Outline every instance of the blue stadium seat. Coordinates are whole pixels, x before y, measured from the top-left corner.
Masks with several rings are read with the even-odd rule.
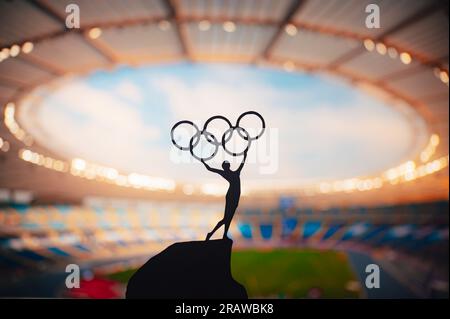
[[[309,221],[305,223],[303,227],[303,238],[306,239],[307,239],[315,234],[321,227],[321,222],[319,221]]]
[[[339,223],[335,224],[331,224],[326,231],[322,238],[322,240],[327,240],[329,239],[339,231],[344,225],[345,224]]]
[[[11,204],[11,207],[18,211],[19,213],[24,214],[27,212],[30,207],[29,205],[25,204],[21,204],[13,203],[15,204]]]
[[[239,225],[238,223],[238,228],[241,233],[242,237],[246,239],[250,239],[252,238],[252,234],[251,225],[246,223],[240,223]]]
[[[261,224],[260,226],[260,230],[262,238],[266,240],[269,240],[272,236],[273,229],[273,225],[271,224]]]
[[[386,225],[374,225],[376,226],[372,226],[371,229],[364,234],[361,239],[363,241],[370,241],[374,239],[379,236],[388,229],[388,226]]]
[[[288,236],[293,233],[296,227],[298,222],[297,218],[284,218],[282,221],[282,236]]]
[[[57,247],[48,247],[48,250],[56,255],[60,257],[70,257],[71,255],[65,251]]]
[[[89,249],[85,246],[81,244],[76,244],[72,246],[79,250],[85,252],[90,252],[90,249]]]

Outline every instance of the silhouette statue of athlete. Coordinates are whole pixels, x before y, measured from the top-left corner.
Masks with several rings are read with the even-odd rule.
[[[236,210],[238,206],[239,201],[241,192],[240,179],[240,173],[245,163],[247,156],[247,151],[244,151],[243,159],[240,165],[236,171],[232,171],[230,168],[230,163],[227,161],[223,161],[222,166],[223,170],[212,168],[202,159],[201,161],[208,170],[212,172],[216,173],[220,175],[229,182],[229,187],[226,196],[226,203],[225,207],[224,218],[220,220],[211,232],[207,234],[206,240],[208,241],[215,232],[219,228],[224,224],[224,232],[223,239],[227,238],[227,233],[231,222]]]

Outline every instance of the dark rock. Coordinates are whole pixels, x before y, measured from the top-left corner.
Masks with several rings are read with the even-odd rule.
[[[212,298],[242,298],[248,299],[246,289],[232,278],[230,260],[233,240],[227,239],[219,240],[197,241],[177,243],[173,244],[160,253],[149,259],[130,279],[127,286],[126,298]]]

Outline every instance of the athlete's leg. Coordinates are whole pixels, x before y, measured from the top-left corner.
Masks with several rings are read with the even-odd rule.
[[[208,241],[211,237],[217,230],[218,229],[225,223],[224,219],[222,219],[222,220],[218,222],[212,231],[207,234],[206,241]]]
[[[234,215],[237,207],[230,207],[229,209],[225,211],[224,222],[225,226],[224,228],[224,232],[223,239],[228,238],[227,233]]]
[[[223,239],[224,239],[228,238],[227,234],[231,223],[231,220],[227,220],[225,223],[224,232]]]

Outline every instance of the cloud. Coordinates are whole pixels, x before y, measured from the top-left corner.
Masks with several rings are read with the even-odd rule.
[[[113,93],[93,88],[81,82],[77,81],[63,87],[42,104],[37,115],[38,122],[45,133],[44,145],[48,145],[58,153],[63,153],[68,157],[82,157],[105,165],[109,165],[124,169],[131,170],[138,164],[142,169],[141,158],[146,156],[147,144],[152,141],[157,141],[161,135],[158,128],[150,126],[144,122],[137,108],[121,100]],[[146,157],[155,156],[153,152]]]
[[[79,80],[68,83],[44,99],[39,111],[37,121],[42,128],[41,140],[56,152],[71,157],[81,157],[131,172],[143,173],[199,183],[207,181],[217,182],[217,178],[205,172],[201,164],[176,164],[170,161],[171,146],[168,137],[171,125],[180,120],[189,119],[201,125],[212,115],[225,115],[234,124],[239,114],[249,110],[256,110],[264,116],[268,128],[277,128],[279,133],[278,152],[269,154],[272,160],[278,161],[279,168],[274,175],[262,176],[259,170],[260,164],[250,162],[243,173],[248,184],[260,186],[269,183],[302,183],[326,179],[351,177],[380,171],[404,159],[415,139],[415,133],[402,115],[383,104],[342,84],[337,85],[329,80],[324,81],[314,77],[257,71],[249,67],[183,66],[181,71],[142,69],[135,71],[146,73],[148,81],[142,84],[142,74],[134,76],[128,72],[127,77],[121,80],[114,91],[110,91],[94,88]],[[146,107],[145,101],[152,98],[157,92],[159,109]],[[201,71],[194,73],[182,73],[190,68]],[[157,125],[150,125],[150,119],[157,120]],[[163,111],[168,113],[167,117],[162,116]]]
[[[280,166],[277,174],[271,178],[311,181],[329,178],[342,178],[376,172],[400,161],[406,154],[414,140],[413,132],[403,117],[383,104],[340,84],[337,89],[346,93],[341,96],[322,97],[327,88],[319,85],[304,91],[276,88],[251,73],[245,72],[236,73],[222,68],[218,73],[213,69],[208,72],[209,78],[188,83],[174,76],[164,76],[152,81],[152,85],[158,87],[168,98],[168,102],[174,121],[181,119],[190,119],[201,125],[210,116],[218,114],[228,117],[234,122],[239,114],[250,109],[263,113],[269,127],[276,128],[280,130],[279,155]],[[250,170],[250,177],[258,178],[258,171],[254,168]],[[328,80],[329,85],[337,86]]]
[[[130,81],[126,80],[122,82],[117,86],[116,92],[119,96],[129,100],[130,101],[136,103],[141,103],[143,100],[142,92],[141,92],[140,88]]]

